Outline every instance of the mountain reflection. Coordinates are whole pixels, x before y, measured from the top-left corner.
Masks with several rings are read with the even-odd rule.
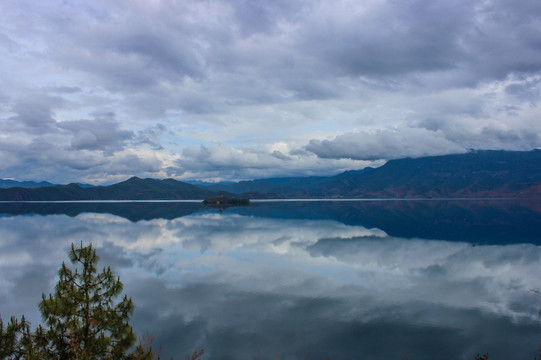
[[[334,220],[347,225],[354,225],[380,229],[392,236],[407,238],[417,238],[466,241],[474,243],[495,244],[515,243],[518,238],[523,242],[541,244],[541,207],[536,200],[435,200],[426,201],[399,200],[395,201],[325,201],[309,202],[303,201],[289,202],[254,202],[248,207],[229,207],[226,212],[258,217],[288,219]],[[134,222],[156,219],[174,219],[201,212],[218,212],[198,202],[135,202],[131,203],[0,203],[0,214],[20,215],[27,214],[39,214],[43,215],[62,214],[74,216],[84,213],[100,213],[117,215]]]
[[[529,290],[540,288],[541,248],[529,231],[517,229],[511,242],[511,225],[503,233],[509,233],[503,245],[498,240],[480,245],[470,237],[453,241],[395,235],[382,228],[370,226],[378,214],[374,204],[330,204],[326,211],[323,204],[261,204],[248,208],[228,209],[224,213],[198,208],[199,204],[163,204],[149,209],[153,217],[135,220],[134,204],[116,204],[107,211],[84,211],[74,207],[68,215],[29,216],[7,215],[0,217],[0,300],[2,317],[25,314],[36,324],[39,320],[36,305],[43,293],[51,292],[56,281],[56,272],[72,242],[94,243],[101,257],[100,265],[110,265],[125,283],[125,291],[137,305],[132,322],[139,334],[152,333],[163,347],[162,356],[178,358],[200,346],[206,348],[208,358],[217,359],[289,358],[293,359],[318,358],[401,359],[405,354],[412,359],[471,359],[479,352],[489,352],[492,359],[526,358],[535,356],[541,325],[537,314],[541,297]],[[460,205],[383,203],[379,214],[411,221],[441,218],[447,210],[454,221],[467,215],[470,223],[481,228],[481,216],[490,215],[489,224],[518,221],[532,221],[538,213],[533,208],[523,207],[517,212],[480,203],[467,207]],[[112,211],[132,211],[132,218],[111,215]],[[280,207],[290,207],[285,216]]]

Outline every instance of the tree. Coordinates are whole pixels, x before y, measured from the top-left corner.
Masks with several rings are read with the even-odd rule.
[[[70,260],[76,267],[74,272],[63,263],[59,273],[59,281],[55,288],[55,294],[47,297],[43,294],[39,307],[44,321],[49,327],[46,336],[49,340],[55,352],[62,358],[78,358],[89,359],[109,357],[113,359],[120,359],[135,342],[136,338],[132,328],[128,322],[134,308],[132,300],[125,295],[119,303],[115,304],[115,300],[123,290],[123,285],[119,278],[115,278],[109,266],[97,274],[96,264],[99,259],[92,245],[85,247],[76,248],[72,245],[69,255]],[[77,346],[73,346],[75,340]]]
[[[129,319],[135,307],[131,299],[125,295],[120,301],[116,301],[123,289],[123,285],[119,278],[114,275],[109,267],[105,268],[98,274],[96,266],[99,258],[92,246],[84,246],[77,248],[72,244],[68,257],[76,269],[70,269],[64,262],[59,271],[59,280],[55,288],[55,292],[47,297],[43,293],[39,308],[46,327],[40,325],[35,332],[30,332],[30,327],[23,317],[20,322],[13,317],[5,328],[0,318],[0,357],[14,359],[81,359],[85,360],[104,359],[151,359],[155,357],[148,343],[140,342],[133,353],[126,353],[135,343],[136,337],[129,323]]]

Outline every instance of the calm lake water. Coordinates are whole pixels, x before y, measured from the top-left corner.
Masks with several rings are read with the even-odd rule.
[[[183,359],[185,354],[201,347],[206,349],[205,359],[403,359],[473,359],[475,354],[488,352],[491,359],[531,359],[536,356],[541,336],[541,296],[530,290],[541,289],[541,204],[537,201],[488,201],[439,201],[255,202],[249,207],[230,208],[221,212],[198,203],[72,203],[0,204],[0,313],[4,320],[24,314],[35,324],[40,320],[37,304],[43,293],[51,293],[57,280],[56,273],[72,242],[93,243],[101,257],[100,266],[110,265],[125,284],[125,293],[132,297],[137,307],[131,321],[138,334],[153,334],[164,358]]]

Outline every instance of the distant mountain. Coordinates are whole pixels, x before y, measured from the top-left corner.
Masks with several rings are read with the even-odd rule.
[[[93,187],[95,186],[90,184],[84,183],[74,183],[77,185],[81,187],[82,188],[86,188]]]
[[[43,187],[58,186],[55,184],[53,184],[46,181],[37,182],[31,181],[19,181],[3,179],[0,179],[0,188],[10,188],[14,187],[33,188]]]
[[[308,195],[312,195],[323,193],[322,188],[326,187],[330,183],[343,176],[353,173],[360,175],[372,172],[373,168],[368,167],[362,170],[356,171],[348,171],[333,177],[288,177],[261,179],[250,181],[242,181],[237,183],[227,184],[206,185],[206,188],[216,190],[226,191],[238,194],[251,194],[258,193],[268,195],[279,198],[288,197],[298,197],[302,198]]]
[[[11,188],[13,187],[32,188],[47,187],[60,186],[59,184],[55,184],[45,181],[38,182],[32,181],[20,181],[4,179],[0,179],[0,188]],[[93,185],[84,183],[75,183],[82,188],[93,187]]]
[[[486,151],[474,151],[464,154],[437,156],[413,159],[409,158],[390,161],[376,169],[369,168],[357,171],[349,171],[330,177],[322,177],[263,179],[221,186],[221,189],[235,193],[243,193],[260,192],[278,197],[297,198],[408,198],[423,197],[427,198],[488,197],[541,197],[541,149],[527,152],[509,151]]]
[[[51,201],[74,200],[148,200],[152,199],[159,200],[179,200],[202,199],[209,197],[218,195],[219,192],[209,190],[193,185],[172,179],[159,180],[155,179],[142,179],[133,177],[123,182],[108,186],[100,186],[84,188],[76,184],[63,185],[30,189],[31,188],[20,188],[0,189],[0,201]]]
[[[222,191],[227,197],[235,194],[251,198],[484,198],[541,198],[541,149],[527,152],[509,151],[474,151],[464,154],[427,157],[414,159],[408,158],[390,161],[380,167],[346,172],[330,177],[296,177],[261,179],[230,184],[220,184],[200,186],[171,179],[159,180],[133,177],[126,181],[108,186],[100,186],[84,188],[76,184],[35,188],[26,188],[18,187],[0,190],[0,201],[103,200],[168,200],[203,199],[217,195]]]

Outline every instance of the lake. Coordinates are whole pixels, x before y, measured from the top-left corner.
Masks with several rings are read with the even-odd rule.
[[[24,314],[35,325],[41,320],[37,305],[43,293],[51,293],[57,280],[57,271],[72,243],[93,243],[101,258],[99,266],[110,266],[125,284],[124,293],[132,297],[137,307],[131,321],[138,335],[152,334],[163,358],[183,359],[185,354],[205,347],[205,359],[403,359],[473,359],[477,353],[489,353],[491,359],[531,359],[538,354],[541,335],[541,296],[532,290],[541,289],[541,204],[537,201],[482,200],[442,200],[392,201],[275,201],[253,202],[251,206],[229,208],[222,211],[205,207],[199,202],[0,203],[0,313],[3,319]]]

